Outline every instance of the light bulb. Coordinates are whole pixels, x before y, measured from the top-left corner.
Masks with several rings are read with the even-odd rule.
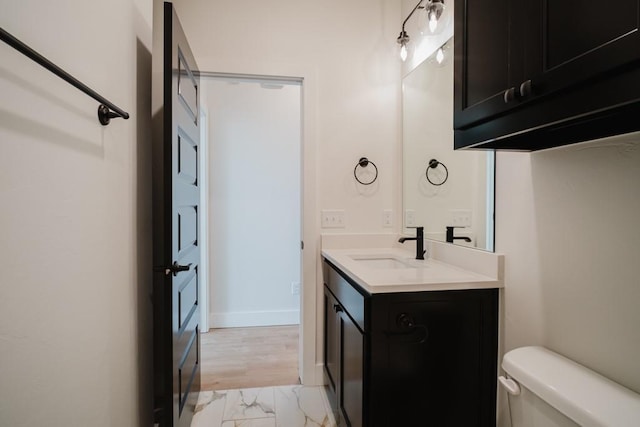
[[[430,32],[433,33],[436,31],[438,22],[437,15],[435,11],[433,11],[429,13],[429,22],[428,24]]]
[[[401,46],[400,52],[400,56],[402,61],[406,61],[408,55],[408,51],[406,46],[407,45],[403,43]]]
[[[441,64],[443,62],[444,58],[444,53],[442,48],[439,48],[436,54],[436,59],[438,63],[439,64]]]

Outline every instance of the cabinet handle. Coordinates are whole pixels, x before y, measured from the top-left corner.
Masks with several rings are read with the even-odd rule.
[[[504,102],[507,103],[508,103],[515,100],[516,96],[516,91],[514,87],[511,87],[504,92]]]
[[[339,312],[343,312],[343,308],[338,304],[334,304],[333,306],[334,312],[338,313]]]
[[[526,80],[520,85],[519,90],[520,97],[527,97],[531,95],[532,93],[532,84],[531,80]]]

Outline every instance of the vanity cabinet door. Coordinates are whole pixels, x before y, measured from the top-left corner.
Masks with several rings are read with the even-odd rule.
[[[340,306],[336,300],[325,286],[324,295],[324,367],[327,384],[333,396],[330,397],[334,412],[338,409],[336,407],[337,397],[337,385],[339,380],[340,336],[340,316],[338,310]]]
[[[340,387],[339,400],[341,413],[347,426],[354,427],[363,427],[363,395],[364,369],[364,336],[358,327],[347,314],[344,310],[340,315]]]
[[[389,295],[380,306],[384,314],[378,317],[384,330],[384,341],[374,349],[378,354],[377,365],[373,374],[378,382],[384,382],[384,388],[393,392],[387,394],[387,407],[382,406],[380,398],[372,406],[374,426],[403,425],[435,427],[495,427],[496,418],[495,401],[497,374],[497,290],[466,290],[461,291],[431,292]]]

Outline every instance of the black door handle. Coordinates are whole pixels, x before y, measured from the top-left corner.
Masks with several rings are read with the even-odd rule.
[[[170,275],[168,274],[173,273],[173,276],[178,276],[176,275],[180,272],[186,271],[189,271],[192,264],[192,263],[187,264],[189,265],[182,265],[176,264],[178,263],[174,261],[174,263],[170,266],[165,269],[165,275]]]
[[[334,303],[333,308],[336,313],[341,312],[343,311],[342,307],[338,304],[335,304]]]

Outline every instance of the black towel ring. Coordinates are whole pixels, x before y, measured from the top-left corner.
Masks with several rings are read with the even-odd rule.
[[[365,157],[361,157],[363,158],[360,158],[354,169],[354,176],[358,183],[362,184],[363,185],[369,185],[376,181],[376,180],[378,176],[378,169],[376,165]],[[370,163],[375,169],[375,175],[373,179],[371,181],[367,182],[362,182],[358,177],[356,173],[359,165],[362,169],[368,166]]]
[[[447,180],[448,178],[448,170],[446,166],[442,163],[438,161],[435,159],[431,159],[429,162],[427,169],[425,174],[428,181],[430,183],[435,186],[440,186],[444,184]],[[445,172],[445,176],[443,180],[439,183],[434,182],[430,179],[429,174],[429,170],[437,168],[440,165],[444,168]]]

